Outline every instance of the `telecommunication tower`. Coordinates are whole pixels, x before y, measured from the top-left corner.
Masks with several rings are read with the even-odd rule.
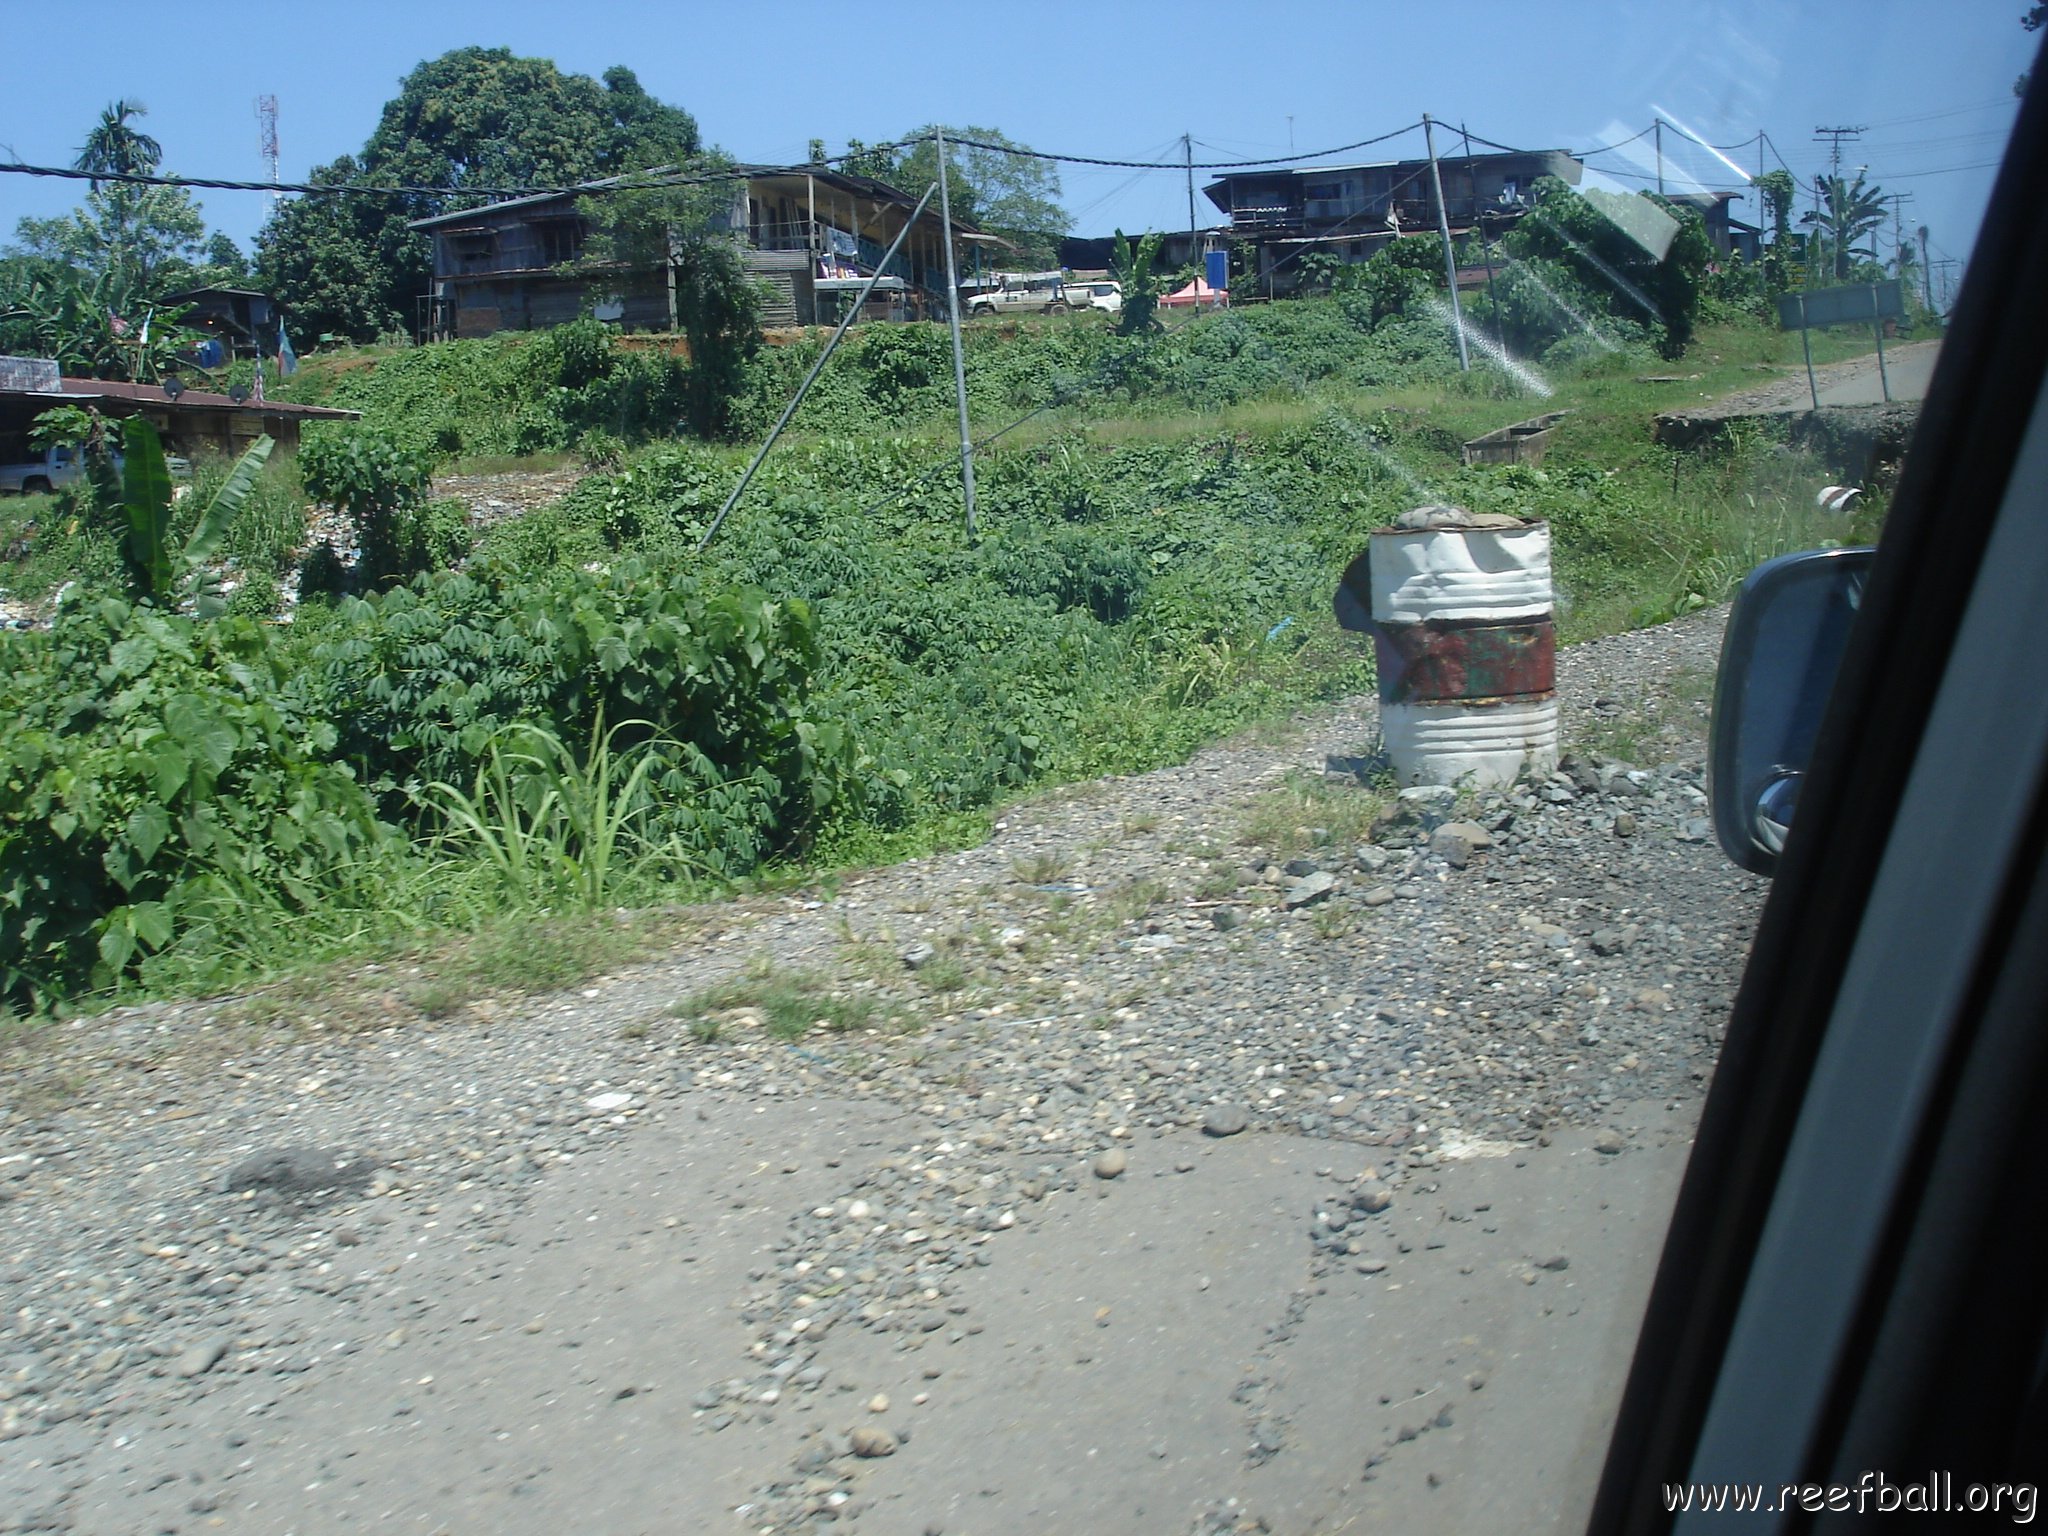
[[[275,94],[263,94],[256,98],[255,109],[260,131],[260,151],[270,180],[274,185],[278,183],[280,174],[279,142],[277,129],[278,103]],[[272,192],[274,201],[282,194]]]

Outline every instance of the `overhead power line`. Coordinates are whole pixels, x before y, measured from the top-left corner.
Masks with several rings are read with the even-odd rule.
[[[1730,153],[1749,148],[1757,144],[1762,137],[1762,132],[1738,143],[1719,145],[1709,143],[1666,119],[1659,118],[1663,125],[1679,137],[1702,147],[1719,152]]]
[[[1627,138],[1609,144],[1574,152],[1578,157],[1582,159],[1616,150],[1650,135],[1656,129],[1654,124]],[[1488,143],[1490,148],[1503,148],[1488,141],[1474,137],[1477,142]]]
[[[1998,160],[1987,160],[1968,164],[1915,171],[1891,173],[1886,180],[1907,179],[1936,175],[1943,175],[1994,167],[2003,163]]]
[[[1419,120],[1395,130],[1343,145],[1290,155],[1258,159],[1211,162],[1171,161],[1138,161],[1071,155],[965,138],[949,139],[952,144],[1056,163],[1145,170],[1222,170],[1259,168],[1300,163],[1347,153],[1403,136],[1421,127]]]
[[[720,183],[759,173],[761,168],[731,168],[713,171],[648,170],[590,182],[563,185],[525,184],[508,186],[358,183],[279,183],[220,178],[84,170],[0,161],[0,173],[59,179],[208,190],[282,192],[317,195],[447,196],[458,195],[503,198],[543,195],[590,195]],[[886,143],[820,160],[767,168],[770,173],[793,173],[911,146]]]
[[[289,192],[303,195],[448,196],[458,195],[503,198],[545,195],[598,195],[725,182],[761,172],[761,168],[637,173],[595,182],[568,185],[526,184],[508,186],[297,182],[285,183],[224,178],[81,170],[71,167],[40,166],[12,160],[0,162],[0,174],[216,191]],[[1135,170],[1220,170],[1256,168],[1304,162],[1350,152],[1402,136],[1420,127],[1419,122],[1351,143],[1300,154],[1262,159],[1208,162],[1130,160],[1061,154],[971,139],[949,140],[958,145],[1018,157],[1066,164]],[[910,143],[885,143],[816,160],[766,168],[769,174],[792,174],[915,146]]]

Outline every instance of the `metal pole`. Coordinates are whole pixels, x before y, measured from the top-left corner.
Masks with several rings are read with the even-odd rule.
[[[1505,354],[1504,322],[1495,292],[1494,280],[1495,276],[1490,249],[1490,238],[1486,220],[1478,206],[1476,170],[1471,155],[1469,131],[1461,121],[1461,130],[1467,161],[1468,180],[1474,200],[1474,215],[1481,235],[1482,255],[1485,268],[1489,303],[1495,319],[1496,343]]]
[[[959,313],[957,274],[950,211],[948,166],[943,130],[935,126],[934,135],[936,148],[947,283],[948,319],[951,336],[960,434],[963,495],[966,533],[971,542],[976,536],[975,490],[971,439]]]
[[[1195,287],[1196,301],[1194,308],[1199,311],[1199,292],[1203,277],[1196,249],[1196,209],[1192,170],[1192,144],[1191,133],[1185,131],[1183,137],[1188,208],[1190,244],[1189,249],[1189,263],[1196,266]]]
[[[1662,121],[1660,116],[1652,119],[1655,132],[1656,169],[1657,191],[1660,196],[1665,195],[1664,164],[1662,148]]]
[[[1461,371],[1469,371],[1470,364],[1457,287],[1457,271],[1437,158],[1434,148],[1432,118],[1425,112],[1422,118],[1441,235],[1443,241],[1451,307],[1453,314]]]
[[[1871,284],[1870,291],[1873,307],[1873,326],[1880,369],[1881,386],[1884,402],[1889,403],[1891,399],[1884,355],[1882,325],[1877,284]]]
[[[1810,329],[1808,323],[1806,298],[1803,292],[1799,297],[1800,326],[1806,367],[1809,379],[1810,396],[1814,410],[1818,411],[1819,405],[1810,347]]]
[[[911,228],[922,214],[938,187],[934,183],[919,201],[879,264],[852,304],[841,317],[833,334],[752,461],[706,531],[698,547],[700,553],[707,547],[743,494],[780,435],[789,423],[855,317],[864,310],[867,299]]]

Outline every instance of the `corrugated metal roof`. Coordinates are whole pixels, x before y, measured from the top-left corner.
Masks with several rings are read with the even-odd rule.
[[[0,390],[0,395],[27,395],[43,399],[61,398],[122,400],[172,409],[212,409],[259,415],[299,417],[304,419],[359,420],[361,412],[300,403],[272,400],[237,402],[227,395],[188,389],[173,401],[160,386],[70,377],[62,377],[59,397],[40,392]]]
[[[794,167],[736,163],[730,167],[733,179],[750,181],[778,177],[801,178],[808,176],[819,183],[904,207],[914,207],[917,197],[876,179],[827,167]],[[683,169],[666,165],[632,173],[630,177],[620,176],[600,178],[578,184],[573,192],[550,192],[487,203],[407,222],[409,229],[455,233],[448,228],[455,220],[544,205],[585,192],[597,192],[619,186],[623,182]],[[979,233],[977,227],[957,218],[953,221],[957,234]]]

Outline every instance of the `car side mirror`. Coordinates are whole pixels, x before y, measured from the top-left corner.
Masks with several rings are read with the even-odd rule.
[[[1724,638],[1715,687],[1709,754],[1709,789],[1713,824],[1720,847],[1737,864],[1756,873],[1772,873],[1782,849],[1875,552],[1867,546],[1803,552],[1775,558],[1754,569],[1739,589]]]

